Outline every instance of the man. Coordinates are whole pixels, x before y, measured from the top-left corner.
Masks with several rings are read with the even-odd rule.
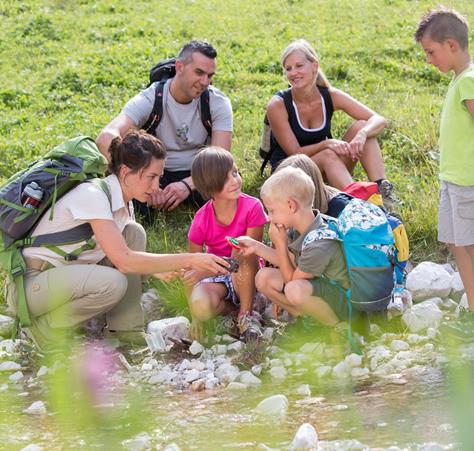
[[[193,160],[202,147],[209,144],[209,135],[201,120],[200,97],[205,90],[209,89],[209,103],[212,126],[210,144],[230,150],[232,135],[232,109],[229,99],[216,88],[210,87],[216,68],[216,51],[209,43],[202,41],[191,41],[183,46],[176,59],[176,75],[167,81],[163,89],[163,115],[154,133],[163,143],[168,153],[163,176],[160,182],[160,189],[150,195],[147,205],[171,211],[186,200],[194,201],[200,205],[205,203],[195,188],[190,175],[190,171]],[[112,120],[99,134],[96,141],[101,152],[109,159],[108,149],[112,139],[118,136],[124,136],[128,130],[141,128],[147,121],[152,111],[155,99],[155,90],[158,83],[156,82],[127,102],[119,115]],[[141,213],[146,212],[146,206],[142,204]]]

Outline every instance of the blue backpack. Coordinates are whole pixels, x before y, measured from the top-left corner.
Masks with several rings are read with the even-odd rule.
[[[395,266],[393,262],[395,254],[395,243],[393,233],[386,215],[380,208],[368,202],[354,198],[346,206],[337,219],[325,215],[329,230],[333,233],[325,238],[336,239],[342,242],[351,287],[345,291],[348,301],[349,309],[354,308],[360,311],[367,312],[384,311],[390,302],[395,283]]]

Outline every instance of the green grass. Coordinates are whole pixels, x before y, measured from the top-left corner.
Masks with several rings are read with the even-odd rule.
[[[320,54],[322,67],[331,82],[389,119],[390,125],[380,138],[389,178],[396,183],[399,195],[406,202],[402,211],[411,241],[414,261],[423,259],[446,260],[446,254],[436,241],[437,188],[437,163],[432,157],[436,150],[440,108],[450,78],[425,63],[423,53],[412,39],[419,17],[434,4],[430,1],[374,0],[300,0],[254,2],[247,0],[210,1],[176,0],[148,1],[26,0],[21,2],[0,2],[2,29],[0,37],[0,59],[3,63],[0,75],[0,181],[63,140],[78,134],[96,136],[102,127],[119,112],[124,103],[146,85],[149,69],[156,61],[176,54],[183,43],[193,38],[204,38],[214,44],[218,51],[218,69],[214,83],[230,97],[234,111],[233,151],[243,174],[247,193],[257,194],[262,181],[258,174],[259,162],[257,151],[265,105],[275,91],[286,85],[279,63],[279,55],[288,42],[302,36],[314,44]],[[187,229],[191,216],[187,211],[160,218],[155,229],[150,231],[150,250],[161,252],[185,250]],[[469,18],[474,17],[474,3],[470,0],[460,0],[446,4],[457,8]],[[348,124],[348,117],[336,113],[333,126],[337,136]],[[359,168],[355,176],[364,178]]]

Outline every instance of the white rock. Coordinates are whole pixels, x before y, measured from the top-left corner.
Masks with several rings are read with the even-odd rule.
[[[429,301],[425,301],[413,306],[402,315],[402,320],[406,326],[411,330],[409,331],[416,333],[429,327],[438,328],[438,327],[443,315],[440,309],[434,302]]]
[[[145,334],[145,340],[151,352],[166,352],[171,348],[166,343],[160,331],[156,329],[156,331]]]
[[[44,366],[41,366],[37,372],[37,377],[41,377],[47,374],[48,372],[48,367]]]
[[[46,415],[47,413],[45,405],[43,401],[36,401],[31,404],[28,408],[24,410],[24,413],[31,415],[42,416]]]
[[[237,353],[241,352],[244,348],[244,344],[240,341],[236,341],[232,343],[227,345],[227,351],[230,353]]]
[[[223,344],[218,344],[213,346],[212,346],[211,350],[212,349],[216,355],[225,355],[227,351],[227,345]]]
[[[231,382],[227,385],[226,389],[231,390],[239,390],[246,389],[249,387],[245,384],[240,382]]]
[[[345,361],[351,368],[358,367],[360,367],[362,363],[362,356],[354,353],[349,354],[351,355],[346,356]]]
[[[122,445],[128,450],[133,451],[143,451],[151,448],[152,445],[151,438],[147,433],[140,433],[135,437],[131,439],[122,441]]]
[[[255,410],[259,414],[271,416],[282,416],[286,415],[288,408],[288,400],[285,395],[277,394],[269,397],[260,402],[257,406]]]
[[[173,443],[170,444],[169,444],[165,447],[164,451],[181,451],[181,449],[177,444]]]
[[[223,343],[233,343],[237,341],[237,339],[227,334],[224,334],[221,339]]]
[[[400,340],[393,340],[391,344],[391,348],[394,352],[403,351],[409,349],[409,345],[407,342]]]
[[[13,329],[14,319],[9,316],[4,315],[0,315],[0,336],[6,337],[10,337],[11,334]]]
[[[6,361],[1,363],[0,364],[0,372],[14,371],[18,371],[21,367],[21,365],[16,362],[12,361]]]
[[[18,382],[25,377],[21,371],[17,371],[9,376],[9,380],[13,382]]]
[[[141,301],[143,302],[152,301],[150,302],[155,302],[159,300],[159,296],[156,290],[157,289],[152,288],[148,290],[141,295]]]
[[[311,396],[311,392],[310,388],[308,384],[303,384],[299,386],[296,391],[298,395],[305,396]]]
[[[270,374],[272,378],[278,379],[282,379],[286,378],[287,371],[285,367],[284,367],[275,366],[270,369]]]
[[[200,373],[199,371],[195,369],[191,369],[184,374],[184,378],[185,382],[190,383],[200,378]]]
[[[428,298],[437,296],[443,298],[447,297],[451,290],[451,277],[450,275],[443,266],[432,262],[423,262],[418,265],[408,274],[406,282],[406,288],[412,292],[414,302],[418,302]]]
[[[148,333],[153,333],[160,332],[165,341],[169,342],[170,337],[180,340],[179,339],[187,338],[189,334],[190,322],[186,317],[180,316],[176,317],[168,318],[150,322],[147,328]],[[171,342],[167,344],[173,344]]]
[[[297,451],[310,450],[308,451],[316,450],[318,446],[318,437],[317,433],[315,429],[312,425],[308,423],[303,423],[300,427],[296,433],[294,438],[290,446],[291,450]]]
[[[454,274],[455,271],[453,267],[450,263],[444,263],[446,264],[441,264],[441,265],[450,275]]]
[[[351,367],[344,361],[343,361],[336,364],[332,370],[332,372],[333,376],[340,379],[347,378],[350,376],[351,372]]]
[[[424,341],[425,338],[424,337],[417,334],[410,334],[408,335],[407,336],[407,340],[409,344],[414,345],[415,345],[423,341]]]
[[[20,450],[23,451],[41,451],[43,448],[41,446],[34,444],[30,444]]]
[[[366,378],[369,374],[370,372],[368,368],[364,367],[362,368],[358,367],[354,367],[351,371],[351,377],[354,379],[361,379]]]
[[[208,375],[205,380],[205,386],[206,390],[211,390],[215,388],[215,387],[219,385],[219,379],[212,375]]]
[[[270,327],[266,327],[268,328],[265,328],[262,336],[263,340],[270,341],[273,337],[274,332],[274,328]]]
[[[450,295],[455,301],[459,301],[464,293],[464,286],[460,276],[459,272],[456,272],[451,275],[450,285],[451,289]]]
[[[199,371],[203,371],[207,368],[206,367],[205,363],[200,360],[198,360],[197,359],[189,362],[188,369],[194,369]]]
[[[197,341],[193,341],[190,347],[189,348],[190,353],[193,355],[201,354],[204,350],[204,347]]]
[[[257,365],[252,366],[251,371],[255,376],[259,376],[261,373],[263,368],[261,364],[257,364]]]
[[[429,327],[426,332],[427,334],[428,339],[432,340],[436,339],[437,335],[437,330],[433,328]]]
[[[22,341],[20,340],[5,339],[1,341],[0,342],[0,350],[2,350],[6,352],[7,353],[12,353],[15,349],[17,345],[17,343],[19,343]]]
[[[283,366],[283,363],[281,359],[271,359],[270,362],[270,366],[273,367],[279,367]]]
[[[316,374],[318,378],[324,378],[330,374],[331,374],[332,370],[332,367],[330,366],[321,366],[315,370],[315,374]]]
[[[249,371],[242,371],[239,376],[238,381],[247,385],[255,385],[253,386],[261,385],[261,380]]]
[[[238,376],[239,376],[239,372],[238,368],[229,363],[227,363],[218,367],[215,372],[215,376],[219,379],[220,382],[226,383],[230,382],[235,381]]]
[[[153,365],[149,363],[143,363],[141,367],[141,371],[145,371],[145,372],[153,370]]]
[[[459,305],[457,309],[456,310],[456,314],[459,314],[459,312],[461,308],[466,309],[470,308],[469,307],[468,305],[467,294],[463,294],[459,303]]]

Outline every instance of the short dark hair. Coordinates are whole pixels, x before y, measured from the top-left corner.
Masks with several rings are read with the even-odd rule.
[[[198,40],[194,40],[185,44],[180,51],[178,55],[178,59],[184,63],[190,62],[192,54],[198,52],[209,58],[214,59],[217,57],[217,52],[213,46],[206,41]]]
[[[137,130],[128,133],[122,137],[117,137],[112,140],[109,149],[111,160],[108,167],[109,173],[119,175],[121,165],[127,166],[135,172],[145,169],[150,165],[152,158],[162,160],[166,158],[166,152],[164,146],[158,138],[147,133],[143,130]]]
[[[191,170],[191,174],[194,185],[201,195],[206,199],[211,199],[216,194],[221,192],[227,179],[229,171],[231,171],[235,164],[234,158],[230,152],[220,147],[214,146],[210,146],[202,150],[194,159]]]
[[[454,39],[458,42],[462,49],[467,49],[469,44],[468,39],[468,22],[461,14],[454,10],[441,6],[429,11],[426,15],[422,17],[414,36],[416,42],[420,42],[422,38],[426,36],[438,43],[442,43],[449,39]]]

